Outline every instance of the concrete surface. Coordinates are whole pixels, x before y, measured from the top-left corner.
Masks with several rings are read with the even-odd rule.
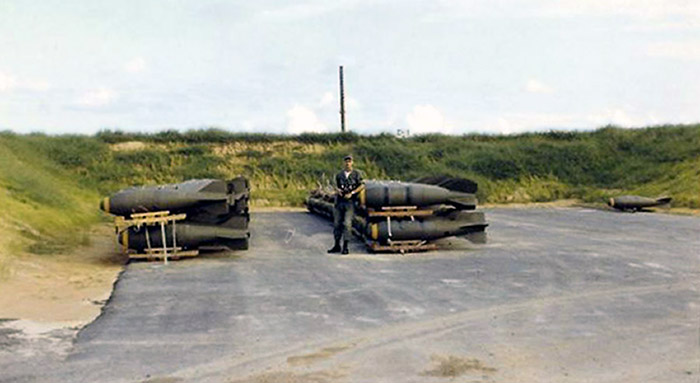
[[[409,255],[367,255],[360,243],[354,243],[350,256],[329,256],[324,252],[332,243],[330,223],[306,213],[261,213],[253,215],[251,249],[245,252],[163,264],[135,263],[128,265],[102,315],[76,335],[63,331],[44,338],[27,337],[9,321],[0,323],[0,382],[17,382],[483,382],[700,382],[700,302],[698,288],[700,273],[700,218],[644,213],[626,214],[593,209],[486,209],[490,244],[477,246],[458,240],[444,241],[451,250]]]

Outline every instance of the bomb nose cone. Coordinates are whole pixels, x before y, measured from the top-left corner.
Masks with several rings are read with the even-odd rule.
[[[110,213],[109,209],[110,205],[109,201],[109,197],[106,197],[100,201],[100,209],[105,212],[108,213]]]

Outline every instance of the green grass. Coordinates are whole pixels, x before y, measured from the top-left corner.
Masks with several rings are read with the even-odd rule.
[[[0,134],[0,204],[2,211],[0,218],[0,277],[7,273],[10,260],[26,250],[38,254],[45,254],[66,251],[76,246],[88,244],[89,238],[85,231],[102,218],[95,208],[100,195],[93,190],[80,186],[74,174],[59,164],[49,159],[39,151],[33,141],[35,137]]]
[[[89,239],[79,230],[105,218],[96,210],[99,198],[131,185],[177,182],[192,178],[224,178],[243,175],[250,179],[254,206],[299,206],[309,189],[332,178],[339,169],[344,155],[355,154],[357,168],[362,169],[368,178],[408,180],[428,174],[440,174],[473,179],[479,183],[478,197],[483,203],[542,202],[566,198],[575,198],[599,203],[616,194],[668,195],[674,198],[674,206],[700,208],[700,124],[634,129],[608,127],[589,132],[560,132],[530,133],[510,136],[480,135],[447,136],[436,134],[399,138],[389,135],[321,134],[284,135],[231,133],[221,130],[169,131],[153,134],[136,134],[105,130],[94,136],[56,135],[0,133],[0,201],[4,212],[0,220],[0,231],[11,234],[0,240],[0,250],[25,249],[38,253],[48,253],[83,244]]]

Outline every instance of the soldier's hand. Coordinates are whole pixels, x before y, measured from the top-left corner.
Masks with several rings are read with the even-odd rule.
[[[351,199],[352,195],[352,193],[347,193],[343,195],[345,199]]]

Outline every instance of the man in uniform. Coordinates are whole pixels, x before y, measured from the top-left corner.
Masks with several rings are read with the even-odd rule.
[[[362,174],[359,170],[353,169],[353,157],[350,155],[344,157],[344,169],[336,175],[335,179],[336,195],[334,209],[334,234],[335,244],[332,248],[328,250],[328,253],[337,253],[348,254],[348,244],[351,233],[352,221],[354,214],[354,204],[357,199],[357,195],[364,189],[364,182]],[[343,242],[342,251],[340,245],[342,238]]]

